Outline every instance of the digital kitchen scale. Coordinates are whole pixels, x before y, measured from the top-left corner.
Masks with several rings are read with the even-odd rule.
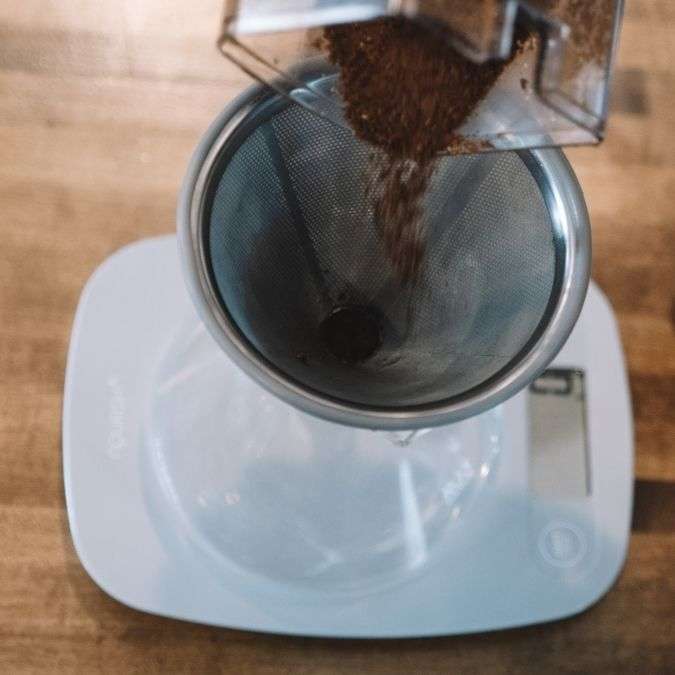
[[[616,323],[607,300],[592,283],[576,328],[555,361],[531,386],[495,409],[456,425],[412,434],[389,434],[343,427],[307,416],[263,391],[230,362],[202,327],[185,290],[173,235],[134,243],[112,256],[92,276],[79,303],[68,356],[63,421],[64,480],[70,526],[78,556],[90,576],[104,591],[124,604],[150,613],[219,626],[268,632],[337,637],[413,637],[485,631],[553,620],[580,612],[605,594],[618,575],[626,555],[632,502],[633,458],[632,421],[626,371]],[[346,532],[339,529],[358,518],[364,523]],[[347,494],[372,501],[372,506],[342,496]]]

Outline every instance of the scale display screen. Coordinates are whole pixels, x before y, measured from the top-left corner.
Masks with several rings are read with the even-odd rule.
[[[529,439],[530,456],[529,461],[529,489],[536,495],[547,498],[574,499],[584,498],[591,494],[591,479],[589,465],[586,416],[585,385],[585,373],[579,369],[552,368],[546,371],[530,385],[528,393]]]

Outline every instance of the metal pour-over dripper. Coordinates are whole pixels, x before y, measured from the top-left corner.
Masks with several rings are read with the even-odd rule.
[[[428,250],[416,284],[403,284],[384,251],[367,188],[373,150],[347,130],[327,122],[270,90],[257,87],[227,110],[202,144],[186,181],[179,214],[188,282],[207,326],[234,360],[272,392],[306,411],[347,424],[380,428],[414,428],[458,420],[487,409],[522,388],[544,368],[566,339],[580,310],[588,280],[590,249],[587,217],[582,197],[567,162],[556,151],[488,154],[440,159],[423,204]],[[353,352],[345,353],[342,329]]]
[[[509,55],[517,20],[526,23],[533,38],[511,63],[457,133],[475,143],[466,146],[472,151],[501,150],[597,143],[603,139],[608,110],[609,86],[623,12],[623,0],[419,0],[295,0],[281,3],[274,0],[227,0],[219,46],[224,55],[257,80],[269,85],[313,112],[340,125],[345,125],[336,69],[327,59],[320,42],[322,26],[403,15],[414,18],[430,28],[442,26],[452,47],[476,62]],[[318,76],[310,81],[296,77],[297,64],[311,62]],[[453,146],[452,153],[467,151]]]

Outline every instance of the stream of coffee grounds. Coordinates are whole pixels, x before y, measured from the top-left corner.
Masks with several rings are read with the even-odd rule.
[[[326,27],[324,36],[329,58],[339,68],[339,83],[346,118],[358,137],[379,149],[373,156],[371,196],[377,225],[388,257],[403,283],[414,282],[418,277],[425,252],[423,201],[439,153],[481,150],[480,144],[460,138],[457,131],[487,94],[522,46],[528,34],[519,28],[511,55],[508,59],[477,64],[465,58],[451,47],[446,34],[406,18],[389,18],[375,21]]]

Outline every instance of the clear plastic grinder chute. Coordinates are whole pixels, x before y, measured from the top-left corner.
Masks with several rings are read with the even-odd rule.
[[[226,4],[219,46],[224,54],[253,77],[277,89],[314,112],[344,126],[335,67],[327,61],[318,40],[323,26],[404,14],[426,23],[430,29],[442,24],[446,29],[453,47],[475,61],[504,57],[510,50],[516,20],[527,21],[537,39],[513,61],[458,133],[475,143],[468,146],[473,151],[516,149],[598,143],[603,137],[607,116],[610,78],[623,12],[623,0],[477,0],[468,4],[462,0],[297,0],[281,3],[270,0],[229,0]],[[307,81],[298,76],[297,66],[311,63],[317,77]]]

